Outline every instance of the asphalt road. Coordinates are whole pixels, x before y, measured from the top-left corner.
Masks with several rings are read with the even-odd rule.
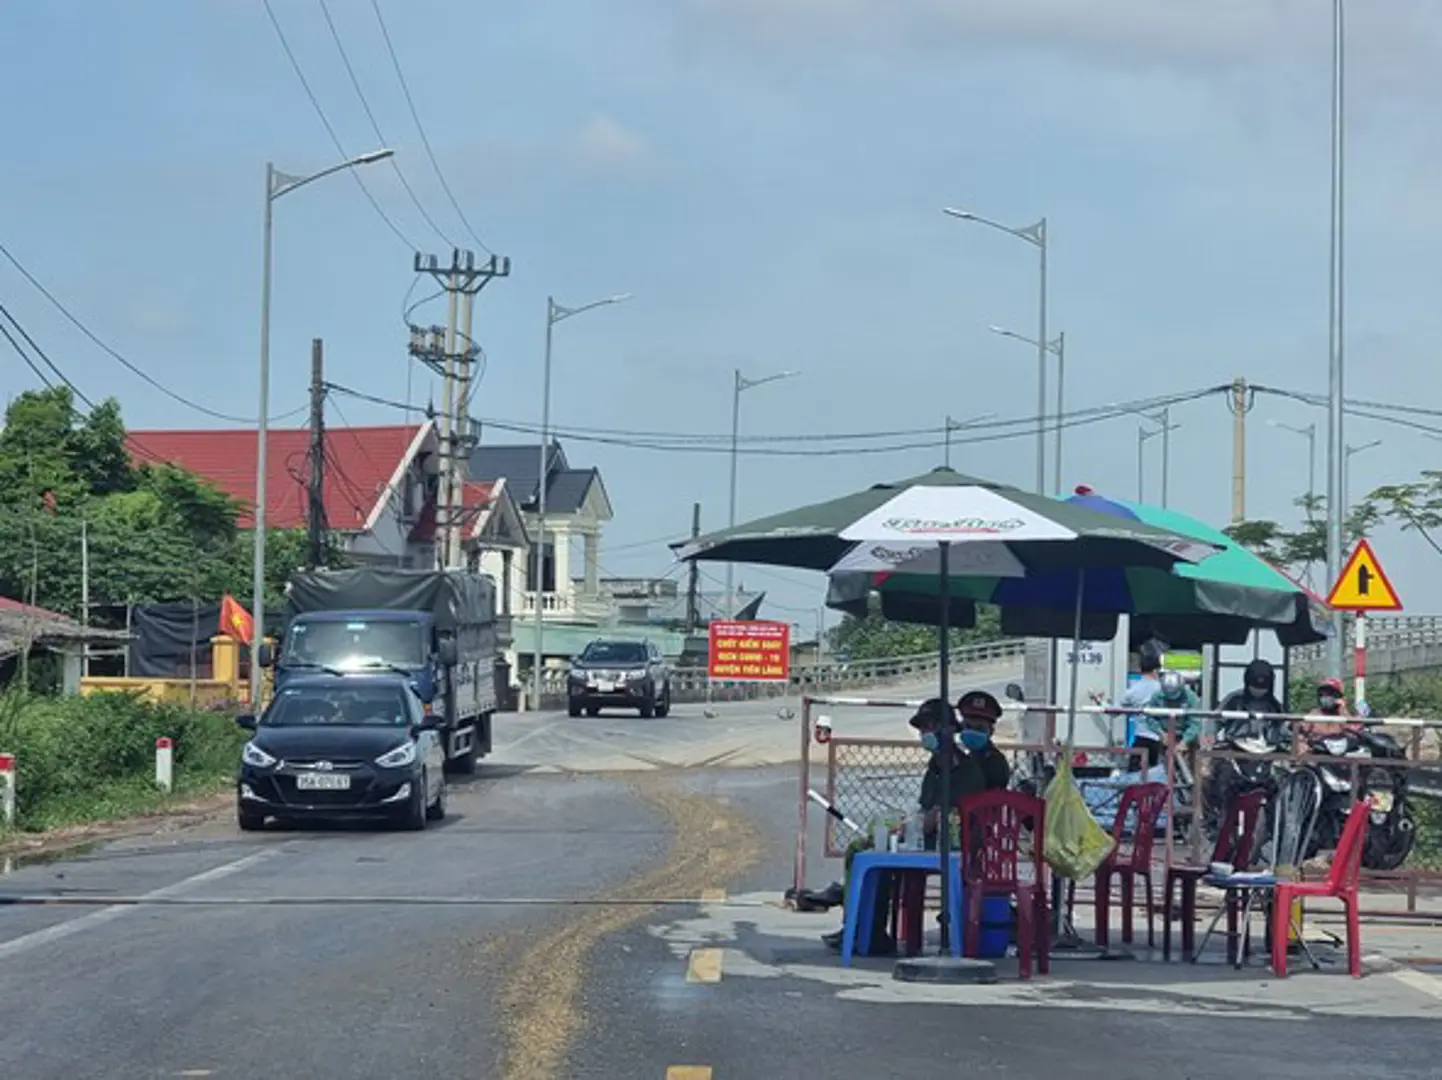
[[[775,905],[791,874],[795,765],[681,770],[639,763],[627,774],[595,771],[600,744],[679,764],[705,743],[688,725],[766,746],[775,712],[737,708],[711,716],[585,721],[509,719],[498,762],[452,792],[450,819],[422,835],[351,828],[238,834],[227,815],[182,831],[120,840],[64,861],[27,865],[0,877],[0,894],[91,896],[94,907],[0,906],[0,1076],[37,1080],[270,1077],[662,1078],[679,1065],[713,1070],[669,1073],[673,1078],[875,1077],[935,1072],[938,1065],[1006,1076],[1229,1077],[1244,1072],[1283,1076],[1435,1076],[1431,1035],[1442,1012],[1442,983],[1423,973],[1375,974],[1358,984],[1331,970],[1273,983],[1261,974],[1143,963],[1059,966],[1050,980],[964,988],[921,988],[894,983],[884,961],[843,970],[817,940],[838,915],[796,915]],[[426,906],[403,902],[420,896],[482,902]],[[816,864],[811,884],[824,884],[836,868]],[[819,852],[821,815],[813,815],[812,849]],[[896,713],[865,722],[905,727]],[[388,897],[386,904],[334,903]],[[104,901],[140,897],[139,907]],[[276,905],[286,897],[322,903]]]

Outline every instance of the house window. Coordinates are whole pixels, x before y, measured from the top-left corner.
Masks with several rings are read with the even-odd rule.
[[[539,548],[533,546],[530,553],[528,569],[528,580],[531,584],[531,591],[536,591],[535,584],[539,577],[541,584],[540,592],[556,592],[554,545],[547,543],[543,554]],[[542,557],[541,574],[537,573],[537,558]]]

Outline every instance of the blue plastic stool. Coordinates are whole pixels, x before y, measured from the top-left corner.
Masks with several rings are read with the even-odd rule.
[[[886,872],[895,870],[924,871],[934,875],[940,873],[940,858],[938,852],[883,852],[867,851],[854,854],[847,889],[847,899],[841,953],[843,966],[850,966],[854,955],[866,955],[870,936],[869,931],[875,920],[881,879]],[[960,854],[952,851],[948,861],[950,883],[949,900],[950,945],[953,957],[962,955],[963,895]],[[869,928],[866,939],[858,943],[858,929],[863,926]]]

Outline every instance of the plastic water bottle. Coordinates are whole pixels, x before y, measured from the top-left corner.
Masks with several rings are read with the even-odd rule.
[[[924,819],[922,814],[918,811],[910,815],[906,822],[905,839],[905,847],[907,851],[918,852],[924,850]]]
[[[886,852],[888,847],[889,828],[883,823],[878,823],[873,826],[872,843],[873,850],[880,852]]]

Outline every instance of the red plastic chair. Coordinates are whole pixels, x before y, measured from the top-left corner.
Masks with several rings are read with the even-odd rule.
[[[1210,863],[1230,863],[1238,871],[1250,871],[1255,844],[1254,837],[1266,796],[1261,789],[1234,794],[1228,802],[1209,865],[1173,865],[1167,873],[1164,895],[1163,959],[1171,959],[1173,897],[1175,885],[1179,894],[1182,927],[1181,931],[1182,951],[1186,957],[1192,958],[1195,947],[1196,898],[1198,882],[1209,873]]]
[[[1114,850],[1098,869],[1095,876],[1095,942],[1104,949],[1109,943],[1110,892],[1112,876],[1119,876],[1121,884],[1122,941],[1129,944],[1133,939],[1133,917],[1135,881],[1139,877],[1145,880],[1149,949],[1154,943],[1154,899],[1152,879],[1152,852],[1158,820],[1166,808],[1169,791],[1164,783],[1144,783],[1129,786],[1122,791],[1113,828]],[[1068,906],[1073,905],[1075,881],[1069,885]]]
[[[983,902],[986,897],[1016,897],[1018,917],[1017,939],[1020,977],[1031,978],[1034,953],[1040,973],[1049,973],[1048,908],[1044,878],[1043,845],[1046,805],[1042,799],[1013,791],[990,791],[963,798],[959,803],[963,852],[964,907],[963,955],[976,958],[979,951]],[[1031,880],[1022,880],[1021,834],[1024,827],[1031,829],[1033,870]]]
[[[1371,805],[1366,798],[1353,804],[1336,849],[1327,878],[1320,882],[1280,882],[1275,886],[1272,919],[1272,967],[1277,977],[1286,977],[1288,927],[1293,901],[1303,897],[1330,897],[1341,901],[1345,907],[1349,972],[1353,977],[1362,978],[1359,905],[1360,901],[1360,866]]]

